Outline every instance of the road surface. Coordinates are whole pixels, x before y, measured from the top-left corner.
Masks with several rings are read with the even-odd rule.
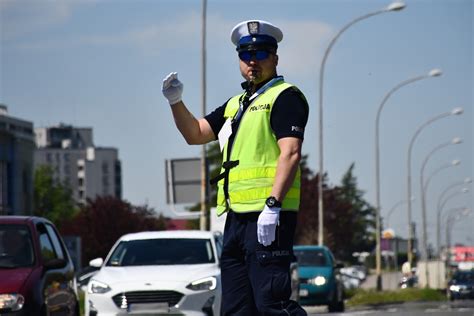
[[[401,316],[459,316],[474,316],[474,300],[461,300],[463,301],[447,302],[414,302],[388,305],[375,308],[369,307],[348,308],[345,313],[328,313],[326,307],[315,307],[303,306],[310,316],[321,315],[331,315],[335,316],[339,315],[343,315],[347,316],[352,315],[374,315]]]

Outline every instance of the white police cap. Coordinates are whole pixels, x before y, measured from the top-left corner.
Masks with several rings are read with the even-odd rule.
[[[236,25],[231,32],[231,40],[238,51],[250,49],[254,49],[260,47],[274,47],[275,49],[278,47],[277,43],[281,41],[283,37],[283,33],[279,28],[268,22],[261,20],[247,20],[249,21],[244,21]]]

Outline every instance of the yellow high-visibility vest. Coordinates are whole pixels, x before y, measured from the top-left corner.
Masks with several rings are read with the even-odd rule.
[[[276,172],[276,167],[280,152],[276,137],[273,132],[270,122],[270,117],[274,102],[282,91],[294,86],[281,80],[279,80],[261,94],[256,97],[244,112],[232,146],[229,161],[238,161],[238,165],[228,169],[228,190],[229,198],[226,203],[224,191],[224,180],[218,181],[217,212],[218,216],[230,209],[236,212],[245,212],[260,211],[264,208],[266,199],[270,196]],[[282,209],[287,210],[298,211],[300,202],[300,184],[301,172],[299,166],[293,183],[282,202]],[[224,115],[226,119],[235,117],[239,109],[239,101],[243,94],[230,98],[227,104]],[[228,142],[223,149],[223,162],[227,160]],[[223,167],[221,173],[226,171]]]

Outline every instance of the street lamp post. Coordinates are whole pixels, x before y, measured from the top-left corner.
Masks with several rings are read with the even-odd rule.
[[[459,216],[461,212],[463,213],[470,212],[470,210],[468,207],[464,206],[460,207],[455,207],[450,209],[442,215],[442,223],[444,224],[448,222],[453,215],[455,215]],[[446,241],[445,241],[446,243],[448,242]]]
[[[417,137],[423,129],[432,123],[440,119],[454,115],[460,115],[464,112],[462,108],[456,108],[451,111],[440,114],[430,119],[423,124],[417,129],[410,142],[408,151],[407,160],[407,190],[408,212],[407,210],[408,220],[408,261],[411,265],[413,261],[412,237],[412,232],[411,225],[412,221],[411,212],[412,214],[411,203],[412,194],[411,191],[411,159],[412,149],[415,141]]]
[[[424,184],[423,191],[426,197],[426,193],[428,189],[428,187],[431,181],[434,176],[435,175],[441,171],[447,168],[460,165],[461,161],[459,160],[453,160],[452,162],[444,164],[438,168],[433,172],[430,175],[427,179]],[[437,249],[439,255],[440,249],[440,237],[438,232],[437,235]],[[437,221],[437,230],[439,233],[439,218]]]
[[[441,70],[437,69],[432,69],[428,74],[417,76],[403,81],[398,84],[387,93],[382,100],[381,104],[379,105],[376,117],[375,126],[375,160],[376,194],[376,209],[375,207],[376,215],[376,265],[377,285],[377,289],[380,290],[382,289],[381,278],[381,254],[380,219],[381,206],[380,199],[380,161],[379,154],[380,156],[379,133],[379,125],[381,112],[386,102],[393,93],[398,90],[402,87],[420,80],[432,77],[436,77],[442,74]]]
[[[430,174],[425,182],[424,187],[424,191],[427,192],[428,187],[431,182],[431,181],[435,175],[436,175],[441,171],[448,168],[453,166],[457,166],[461,164],[461,161],[456,159],[452,161],[452,162],[444,164],[440,166],[436,169]]]
[[[323,182],[324,178],[323,155],[323,84],[325,64],[330,51],[338,38],[339,38],[341,34],[354,24],[360,21],[382,13],[394,11],[399,11],[406,7],[406,3],[396,1],[392,3],[384,9],[363,15],[353,20],[344,26],[333,38],[329,44],[325,52],[321,63],[319,83],[319,172],[318,195],[318,245],[324,245],[323,232],[323,216],[324,212],[323,197]]]
[[[207,194],[207,173],[206,150],[206,146],[204,143],[201,148],[201,157],[200,161],[201,177],[201,194],[200,217],[200,230],[208,230],[207,201],[208,203]],[[202,0],[202,34],[201,43],[202,55],[201,53],[202,61],[202,70],[201,77],[202,91],[201,108],[203,118],[206,114],[206,16],[207,0]]]
[[[446,248],[445,271],[447,271],[450,259],[450,250],[451,238],[450,230],[451,230],[453,225],[454,225],[455,220],[459,219],[463,215],[469,215],[467,214],[471,212],[471,209],[467,208],[455,208],[457,209],[453,209],[448,213],[448,217],[446,223]],[[453,218],[453,213],[457,211],[459,213],[462,209],[463,213],[461,214],[456,214]],[[441,284],[441,280],[439,283]],[[446,273],[447,276],[447,272]]]
[[[464,209],[453,209],[453,211],[458,211],[456,214],[452,214],[455,212],[450,212],[452,213],[448,214],[448,218],[446,224],[446,241],[448,253],[448,257],[449,255],[449,250],[451,242],[451,231],[455,221],[459,219],[463,216],[468,216],[470,212],[471,214],[471,209],[467,208],[462,208]],[[462,211],[461,215],[460,213],[459,215],[459,211]]]
[[[392,214],[397,208],[398,207],[408,202],[405,201],[407,200],[402,200],[393,205],[392,207],[387,214],[386,220],[386,224],[387,228],[389,228],[391,227],[389,223],[390,216],[392,215]],[[395,267],[398,271],[398,246],[399,242],[397,237],[396,238],[395,256],[394,254],[395,260]]]
[[[454,192],[443,200],[444,196],[451,188],[462,185],[471,183],[473,181],[469,178],[467,178],[463,181],[459,182],[457,182],[449,186],[442,192],[438,201],[437,208],[437,249],[439,254],[441,249],[440,240],[441,239],[440,235],[441,227],[440,229],[441,223],[441,214],[447,202],[452,198],[460,194],[469,192],[469,188],[462,188],[461,190]]]
[[[390,226],[389,221],[390,217],[392,214],[396,209],[398,207],[402,205],[407,203],[407,201],[405,200],[401,200],[399,201],[393,205],[387,214],[386,220],[385,221],[388,229]]]
[[[427,163],[432,155],[439,150],[447,146],[454,144],[459,144],[463,141],[460,138],[456,137],[449,142],[443,143],[435,147],[425,158],[422,164],[420,171],[420,191],[421,197],[422,219],[423,243],[423,252],[427,263],[429,258],[428,251],[427,236],[426,213],[426,202],[425,195],[426,193],[424,189],[424,179],[423,181],[425,166],[426,168]],[[427,283],[429,288],[429,270],[426,266],[425,270]]]

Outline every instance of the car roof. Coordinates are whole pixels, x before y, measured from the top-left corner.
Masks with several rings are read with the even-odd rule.
[[[294,250],[314,250],[331,251],[326,246],[310,245],[295,245],[294,248]]]
[[[41,222],[46,223],[51,223],[50,221],[46,219],[41,217],[31,216],[18,216],[9,215],[5,216],[0,216],[0,224],[27,224],[32,222],[35,223]]]
[[[204,239],[208,239],[213,237],[214,233],[209,231],[189,230],[175,230],[171,231],[150,231],[134,233],[124,235],[118,240],[123,241],[137,240],[150,239],[166,239],[181,238]]]
[[[474,269],[472,270],[459,270],[455,271],[455,275],[464,274],[473,274],[474,276]]]

